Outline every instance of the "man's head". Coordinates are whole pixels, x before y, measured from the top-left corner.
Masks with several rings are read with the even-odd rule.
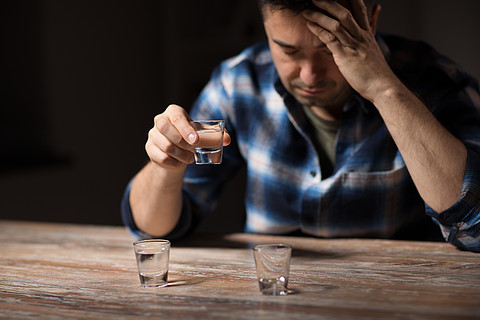
[[[299,102],[310,107],[320,115],[327,119],[333,120],[338,118],[343,106],[353,92],[352,89],[339,70],[331,53],[324,43],[308,29],[306,20],[302,12],[309,9],[319,10],[311,0],[259,0],[260,8],[262,12],[265,28],[273,60],[283,85]],[[337,0],[346,8],[350,0]],[[364,0],[370,3],[370,0]]]
[[[312,0],[258,0],[258,5],[261,11],[263,18],[265,18],[265,8],[269,7],[278,9],[283,10],[287,10],[296,13],[300,13],[306,10],[312,9],[316,9],[315,5],[313,4]],[[374,0],[364,0],[369,16],[371,15]],[[349,9],[351,9],[350,0],[336,0],[344,6]]]

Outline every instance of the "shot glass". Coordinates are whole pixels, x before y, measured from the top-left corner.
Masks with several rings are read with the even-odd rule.
[[[140,285],[143,287],[163,287],[167,285],[169,264],[170,243],[168,240],[158,239],[150,239],[148,240],[141,240],[133,243],[137,264],[140,281]]]
[[[194,150],[195,156],[195,164],[219,164],[222,162],[223,150],[223,140],[225,123],[224,120],[199,120],[191,122],[192,125],[195,129],[199,137],[199,140]]]
[[[260,292],[265,295],[287,295],[289,291],[288,286],[290,263],[292,248],[291,246],[283,244],[261,244],[263,245],[258,245],[253,248],[254,258],[256,267],[256,271]]]

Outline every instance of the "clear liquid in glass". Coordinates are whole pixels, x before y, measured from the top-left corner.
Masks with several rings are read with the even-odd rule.
[[[262,294],[269,295],[287,295],[288,293],[288,289],[287,287],[288,283],[288,279],[282,276],[274,279],[268,279],[260,278],[259,281],[259,287]]]

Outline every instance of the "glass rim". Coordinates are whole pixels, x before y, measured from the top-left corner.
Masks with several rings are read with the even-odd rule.
[[[221,119],[208,119],[204,120],[193,120],[190,122],[199,123],[218,123],[225,122],[225,120]]]
[[[271,249],[284,249],[291,250],[292,248],[292,246],[287,244],[279,243],[267,243],[265,244],[261,244],[257,245],[252,249],[255,251],[259,251],[262,249],[268,248]]]
[[[206,126],[217,127],[221,130],[224,130],[225,126],[225,120],[193,120],[189,122],[191,126],[195,127],[195,129],[199,129],[196,127],[201,126]]]
[[[161,244],[165,244],[163,245],[170,244],[170,241],[165,239],[141,239],[143,240],[138,240],[133,243],[134,246],[138,244],[156,243]]]

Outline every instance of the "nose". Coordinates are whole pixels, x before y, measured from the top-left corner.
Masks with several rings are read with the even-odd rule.
[[[324,68],[320,62],[313,60],[307,60],[302,63],[300,73],[300,78],[304,84],[309,87],[313,87],[323,79],[325,72]]]

